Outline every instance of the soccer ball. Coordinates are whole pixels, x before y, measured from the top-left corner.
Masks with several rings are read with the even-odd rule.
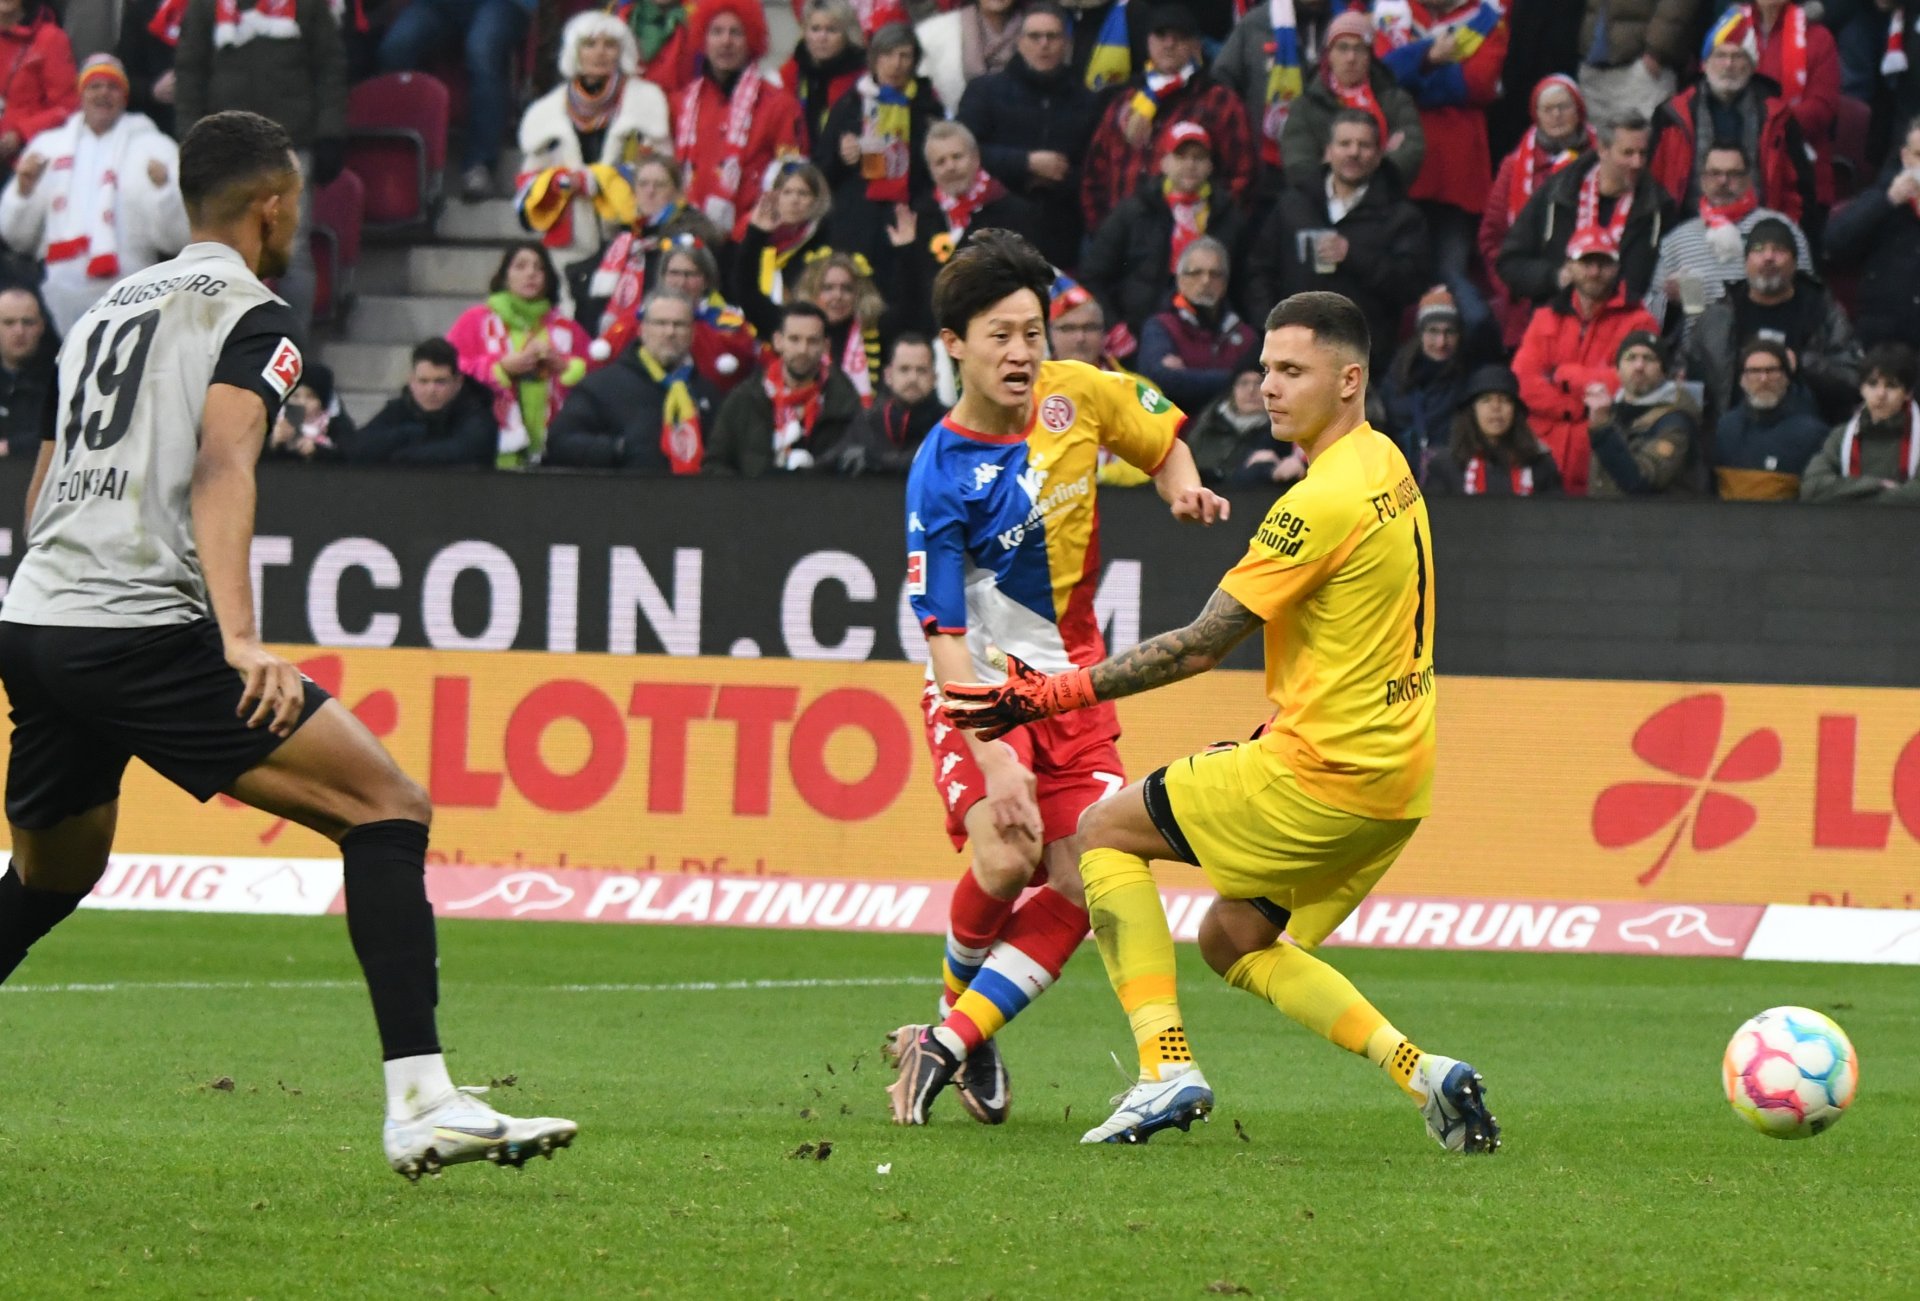
[[[1844,1031],[1826,1015],[1803,1007],[1783,1006],[1764,1011],[1738,1027],[1723,1058],[1723,1080],[1727,1099],[1737,1114],[1761,1132],[1775,1138],[1798,1139],[1819,1134],[1836,1123],[1853,1100],[1857,1086],[1858,1064],[1854,1048]]]

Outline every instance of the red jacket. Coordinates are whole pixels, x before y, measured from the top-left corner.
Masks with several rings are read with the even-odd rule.
[[[698,52],[689,25],[683,21],[651,59],[641,64],[638,75],[657,85],[670,97],[694,79],[698,71],[697,58]]]
[[[1246,204],[1258,157],[1251,138],[1245,106],[1237,95],[1202,72],[1196,72],[1191,82],[1160,105],[1155,118],[1154,133],[1145,149],[1134,149],[1127,141],[1120,124],[1132,96],[1130,89],[1120,91],[1102,118],[1086,151],[1081,196],[1087,231],[1095,230],[1113,209],[1137,190],[1143,177],[1158,165],[1159,145],[1171,123],[1196,121],[1209,132],[1215,165],[1212,184],[1225,185],[1236,204]]]
[[[1761,204],[1786,214],[1797,224],[1804,221],[1809,202],[1815,199],[1812,164],[1804,152],[1804,138],[1792,112],[1780,97],[1768,97],[1764,103],[1755,176]],[[1696,126],[1694,108],[1699,89],[1697,85],[1679,93],[1662,105],[1654,117],[1654,148],[1648,172],[1681,206],[1686,204],[1696,157]]]
[[[1486,205],[1493,168],[1487,136],[1485,109],[1499,96],[1509,37],[1507,22],[1502,18],[1466,61],[1433,65],[1426,61],[1432,37],[1389,49],[1390,34],[1382,30],[1375,43],[1381,61],[1416,102],[1426,143],[1426,156],[1432,163],[1421,168],[1408,193],[1410,199],[1438,201],[1477,215]],[[1421,0],[1408,0],[1411,19],[1422,30],[1433,28],[1439,20]],[[1477,8],[1477,0],[1466,0],[1462,14]]]
[[[0,134],[16,133],[23,145],[39,133],[61,124],[79,107],[75,65],[70,41],[49,10],[41,7],[16,26],[0,29],[0,102],[5,103],[0,115]]]
[[[1788,18],[1797,5],[1790,5],[1771,34],[1760,31],[1756,15],[1754,31],[1760,50],[1757,71],[1782,87],[1782,96],[1787,102],[1805,138],[1814,150],[1816,193],[1820,204],[1831,205],[1835,197],[1832,158],[1834,128],[1841,91],[1841,65],[1834,38],[1824,22],[1806,21],[1806,85],[1796,102],[1793,88],[1787,86],[1783,74]]]
[[[791,94],[770,80],[764,78],[739,164],[739,182],[730,200],[734,208],[729,221],[708,204],[727,200],[721,170],[733,152],[725,139],[730,102],[711,77],[702,75],[672,97],[676,155],[686,172],[686,199],[737,240],[744,233],[762,188],[765,173],[776,157],[784,152],[802,153],[802,110]],[[689,147],[683,127],[690,102],[696,115]],[[743,75],[762,76],[754,66]]]
[[[1624,286],[1587,321],[1576,312],[1570,290],[1535,311],[1512,364],[1531,426],[1555,458],[1569,495],[1586,495],[1590,460],[1587,410],[1584,397],[1588,384],[1601,383],[1611,391],[1617,387],[1616,353],[1624,336],[1639,329],[1658,334],[1660,326],[1640,304],[1628,301]]]

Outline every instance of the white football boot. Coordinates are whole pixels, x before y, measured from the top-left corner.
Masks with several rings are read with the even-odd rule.
[[[1501,1146],[1500,1127],[1486,1105],[1483,1078],[1470,1064],[1426,1052],[1413,1073],[1412,1085],[1420,1096],[1419,1103],[1429,1134],[1449,1152],[1468,1154],[1492,1154]]]
[[[1081,1143],[1143,1143],[1162,1130],[1176,1127],[1184,1132],[1189,1130],[1194,1120],[1207,1121],[1214,1100],[1212,1091],[1197,1067],[1190,1067],[1164,1080],[1138,1082],[1111,1100],[1116,1109],[1108,1119],[1082,1136]]]
[[[570,1146],[578,1131],[574,1121],[556,1118],[518,1118],[502,1114],[481,1098],[485,1087],[462,1087],[409,1121],[386,1120],[383,1137],[386,1156],[393,1169],[416,1183],[422,1175],[438,1175],[445,1166],[484,1159],[500,1165],[519,1167],[535,1155],[551,1158],[554,1149]]]

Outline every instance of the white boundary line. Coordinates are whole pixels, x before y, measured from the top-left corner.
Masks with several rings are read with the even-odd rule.
[[[567,984],[530,987],[553,993],[634,993],[641,994],[769,991],[938,985],[935,976],[740,980],[720,982],[623,983]],[[0,985],[0,994],[127,993],[174,991],[197,992],[316,990],[363,990],[363,981],[142,981]]]

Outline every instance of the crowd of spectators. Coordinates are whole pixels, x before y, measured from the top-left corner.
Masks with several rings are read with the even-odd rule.
[[[618,468],[666,475],[901,474],[955,389],[930,311],[931,284],[954,249],[981,228],[1018,230],[1060,269],[1050,315],[1053,354],[1139,375],[1187,409],[1196,461],[1211,482],[1288,485],[1306,470],[1295,450],[1268,439],[1258,391],[1259,324],[1275,300],[1305,289],[1335,289],[1359,303],[1374,332],[1370,413],[1434,493],[1920,500],[1920,116],[1920,7],[1769,0],[1581,0],[1579,17],[1550,0],[1060,0],[792,0],[799,41],[775,51],[762,0],[632,0],[602,9],[563,4],[552,87],[514,109],[530,27],[550,11],[524,0],[131,0],[111,49],[75,49],[67,31],[113,30],[32,0],[0,0],[0,238],[8,247],[0,309],[0,448],[11,452],[48,388],[53,343],[118,276],[171,255],[186,238],[174,141],[207,112],[250,107],[288,127],[313,186],[329,183],[346,158],[346,89],[355,76],[425,67],[464,75],[456,198],[508,196],[529,238],[505,251],[485,298],[413,352],[406,387],[357,430],[318,366],[269,440],[272,455],[367,462]],[[304,313],[314,288],[304,255],[278,287]],[[520,146],[515,176],[499,167],[509,137]]]

